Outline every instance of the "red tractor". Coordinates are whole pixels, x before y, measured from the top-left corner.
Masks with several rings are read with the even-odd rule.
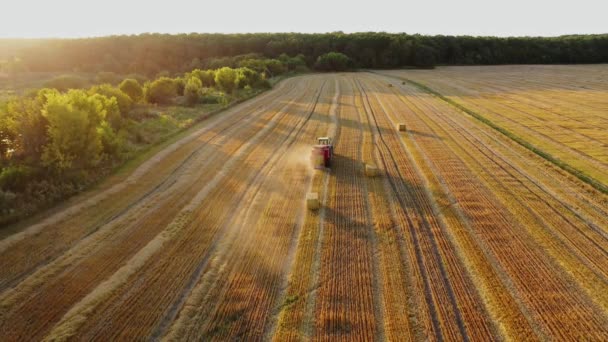
[[[328,137],[318,137],[318,144],[313,146],[312,153],[311,157],[313,165],[316,169],[321,169],[330,167],[333,156],[333,148],[332,139]]]

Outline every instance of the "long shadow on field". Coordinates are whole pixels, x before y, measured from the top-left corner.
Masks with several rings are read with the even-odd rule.
[[[127,202],[115,201],[112,195],[91,207],[83,208],[77,216],[64,218],[61,223],[50,225],[37,235],[11,247],[0,253],[0,267],[10,271],[0,276],[0,291],[13,286],[37,269],[63,253],[75,243],[93,234],[110,224],[119,224],[125,227],[110,238],[116,243],[129,241],[130,249],[121,249],[121,256],[128,258],[152,238],[173,219],[172,213],[177,213],[196,193],[192,191],[202,187],[197,172],[216,160],[230,159],[218,145],[202,143],[182,158],[172,170],[158,178],[144,177],[138,181],[151,183],[150,187]],[[147,202],[161,204],[172,209],[166,213],[153,210],[148,210],[139,215],[135,220],[127,221],[131,210]],[[147,231],[145,238],[141,236],[135,241],[126,237],[141,231]],[[182,193],[170,203],[163,197],[176,192]],[[58,233],[69,229],[69,239]],[[199,156],[204,153],[209,153],[210,159],[204,159]],[[34,258],[31,254],[31,248],[39,250]],[[11,267],[3,267],[4,262],[11,263]],[[89,256],[80,262],[88,260],[93,256]],[[39,245],[45,245],[44,250],[40,249]],[[143,222],[154,222],[153,226]],[[91,224],[82,224],[82,222],[94,222]],[[88,217],[98,218],[88,221]],[[183,185],[190,182],[190,186]],[[71,205],[71,201],[64,206]],[[115,259],[120,260],[116,254]]]
[[[382,195],[376,191],[391,191],[383,187],[379,190],[367,187],[367,181],[362,162],[336,153],[331,168],[320,172],[330,172],[330,183],[335,183],[338,192],[334,195],[341,198],[328,198],[327,203],[323,203],[325,231],[323,239],[325,240],[320,258],[331,258],[319,264],[326,269],[318,270],[326,275],[305,292],[289,298],[274,297],[263,310],[279,306],[291,305],[294,301],[309,300],[309,294],[332,283],[340,283],[352,278],[354,269],[345,265],[361,265],[365,258],[376,257],[377,250],[371,250],[371,255],[358,248],[373,248],[373,222],[367,222],[365,201],[357,203],[357,191],[363,199],[371,194]],[[243,290],[238,297],[224,298],[219,300],[231,302],[228,311],[221,314],[223,318],[218,321],[205,333],[205,337],[228,337],[227,333],[233,325],[238,324],[237,331],[233,332],[238,337],[256,336],[260,332],[253,331],[251,326],[244,322],[253,319],[257,308],[242,304],[251,302],[249,296],[256,296],[262,293],[275,293],[273,287],[281,283],[284,276],[285,267],[271,267],[267,263],[265,254],[273,254],[266,250],[252,249],[244,251],[243,260],[257,260],[248,268],[237,271],[244,281],[240,286]],[[356,332],[357,326],[346,317],[315,322],[322,336],[337,335],[348,335]],[[424,190],[420,186],[409,183],[403,179],[391,177],[385,174],[381,174],[376,177],[389,177],[388,182],[403,184],[405,181],[407,191],[417,192]],[[340,305],[350,306],[349,298],[342,297],[329,299]],[[394,226],[390,228],[402,232],[396,235],[408,234],[406,227]],[[386,241],[379,236],[379,243],[395,243],[395,241]],[[353,210],[364,210],[356,218]],[[337,246],[336,241],[348,242]],[[304,201],[305,193],[299,196]],[[328,240],[333,236],[335,241]],[[263,191],[275,191],[275,189]],[[294,228],[297,222],[293,222]]]
[[[366,282],[373,278],[373,274],[368,278],[361,274],[365,269],[359,267],[371,261],[367,259],[377,257],[378,249],[374,249],[374,235],[378,244],[404,243],[404,235],[412,234],[409,227],[394,225],[389,228],[393,233],[376,231],[374,227],[374,217],[368,222],[367,210],[370,210],[366,202],[371,196],[385,196],[387,192],[393,192],[392,188],[383,186],[379,189],[369,186],[368,178],[364,174],[364,166],[362,162],[340,154],[335,154],[331,172],[330,184],[334,183],[336,187],[335,198],[328,198],[326,203],[321,203],[325,214],[324,223],[324,243],[321,252],[321,266],[319,282],[308,289],[308,293],[299,296],[307,299],[307,294],[322,288],[326,296],[324,300],[329,300],[335,305],[348,308],[355,299],[341,292],[334,293],[332,289],[338,284],[354,281]],[[358,333],[356,324],[347,317],[329,318],[316,322],[316,326],[322,336],[345,336]],[[377,176],[382,182],[386,180],[404,192],[394,194],[398,196],[413,198],[413,194],[424,192],[424,187],[419,184],[413,184],[407,180],[386,174],[378,174]],[[408,205],[406,212],[419,211],[416,202],[411,200],[393,202],[397,206]],[[413,227],[421,234],[426,234],[426,230],[421,227]],[[373,281],[365,285],[351,284],[355,286],[373,287]],[[401,260],[406,263],[407,257]],[[367,272],[373,272],[370,268]]]

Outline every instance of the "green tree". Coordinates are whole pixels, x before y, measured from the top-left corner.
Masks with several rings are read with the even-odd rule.
[[[143,89],[139,82],[135,79],[126,79],[121,82],[119,86],[119,89],[130,97],[132,101],[136,103],[141,101],[143,97]]]
[[[9,112],[5,105],[1,105],[0,108],[0,162],[0,166],[3,166],[10,157],[11,153],[14,149],[15,142],[17,135],[15,128],[15,121],[13,116]]]
[[[173,79],[175,84],[177,96],[183,96],[184,94],[185,86],[186,82],[185,78],[181,77],[178,77]]]
[[[144,87],[144,96],[146,101],[150,103],[161,104],[167,104],[171,102],[173,98],[177,96],[177,88],[175,83],[173,79],[166,77],[162,77],[157,79],[152,82],[146,83]]]
[[[124,117],[120,108],[120,100],[118,100],[116,96],[110,96],[99,93],[93,95],[93,97],[99,101],[105,111],[105,121],[103,122],[108,122],[110,126],[115,130],[118,130],[122,128],[124,123]]]
[[[119,37],[105,37],[65,40],[61,39],[30,41],[0,41],[0,50],[6,56],[15,56],[21,58],[25,67],[32,71],[56,71],[70,72],[77,69],[99,72],[99,66],[107,66],[106,71],[143,73],[151,76],[164,69],[171,73],[182,72],[185,65],[215,69],[223,66],[237,67],[249,67],[259,72],[265,72],[241,63],[246,59],[259,59],[261,55],[272,56],[283,55],[284,64],[292,68],[286,57],[304,53],[307,65],[313,65],[318,56],[333,51],[344,53],[353,60],[354,65],[365,68],[377,67],[381,68],[415,64],[415,51],[421,46],[429,46],[436,50],[435,63],[446,64],[471,64],[475,63],[494,64],[567,63],[608,63],[608,34],[586,35],[572,35],[556,37],[503,37],[437,36],[410,35],[402,33],[369,32],[348,34],[335,32],[322,34],[281,33],[273,34],[264,33],[252,34],[191,34],[183,35],[147,34]],[[198,66],[197,58],[202,62]]]
[[[227,93],[231,93],[235,89],[236,85],[236,77],[237,75],[236,70],[229,67],[225,67],[218,69],[215,73],[215,83],[223,90]]]
[[[10,143],[13,154],[29,163],[35,164],[40,160],[43,150],[43,148],[47,141],[47,135],[48,123],[46,119],[42,114],[42,109],[46,101],[47,94],[56,94],[56,91],[46,89],[38,92],[35,97],[24,97],[13,100],[8,103],[6,107],[4,120],[7,128],[6,134],[12,136],[6,141]],[[0,132],[5,130],[0,127]]]
[[[102,146],[102,149],[105,157],[111,160],[112,159],[119,156],[124,150],[125,146],[124,141],[124,137],[117,133],[107,121],[103,121],[97,129],[97,133],[99,134]]]
[[[65,94],[51,94],[47,96],[47,101],[42,112],[49,124],[48,130],[49,142],[45,147],[42,159],[44,164],[59,171],[64,170],[85,168],[97,165],[100,160],[102,149],[102,143],[98,128],[105,119],[106,111],[98,96],[91,96],[80,90],[72,90]]]
[[[315,69],[323,71],[344,71],[352,68],[352,62],[350,58],[344,54],[337,52],[329,52],[318,57],[318,58],[315,64]]]
[[[240,68],[236,69],[237,73],[236,79],[236,83],[238,88],[243,88],[247,86],[254,87],[260,83],[261,79],[261,75],[255,71],[251,69],[244,67],[246,68]]]
[[[425,45],[421,45],[416,47],[414,58],[414,65],[418,67],[427,68],[431,68],[435,66],[436,60],[436,53],[435,49]]]
[[[211,87],[215,86],[215,74],[214,70],[204,70],[196,69],[191,72],[191,76],[197,77],[202,83],[203,88],[204,87]]]
[[[121,90],[108,84],[104,84],[92,87],[89,91],[89,94],[99,94],[109,98],[116,98],[120,112],[121,117],[127,117],[133,105],[133,102],[129,96]]]
[[[269,72],[271,77],[277,76],[286,72],[287,71],[287,67],[279,60],[275,59],[267,59],[269,60],[265,60],[265,62],[266,70]]]
[[[292,71],[299,67],[305,67],[306,65],[305,55],[300,54],[294,57],[291,57],[284,53],[280,55],[278,59],[286,66],[288,70]]]
[[[199,78],[191,76],[186,83],[184,91],[184,95],[186,99],[186,101],[189,105],[193,105],[199,102],[200,98],[201,98],[202,84],[201,80]]]
[[[261,59],[246,59],[239,62],[239,67],[245,67],[256,71],[260,73],[265,72],[266,70],[266,63]]]
[[[28,184],[34,176],[34,169],[28,166],[24,165],[12,165],[7,167],[0,169],[0,189],[15,192],[21,192],[25,190]]]

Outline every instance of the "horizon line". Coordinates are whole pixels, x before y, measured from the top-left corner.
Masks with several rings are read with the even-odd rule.
[[[341,33],[347,35],[354,34],[369,33],[403,34],[411,36],[435,36],[458,37],[479,37],[502,38],[556,38],[570,36],[589,36],[608,35],[608,32],[588,33],[572,33],[552,35],[488,35],[458,34],[450,34],[438,33],[434,34],[426,33],[412,33],[392,31],[357,31],[347,32],[339,30],[335,31],[313,32],[291,31],[277,31],[223,32],[149,32],[127,33],[116,33],[96,35],[70,36],[4,36],[0,35],[0,40],[38,40],[85,39],[89,39],[113,37],[121,37],[151,35],[169,35],[173,36],[184,35],[215,35],[262,34],[305,34],[309,35],[320,34],[332,34]]]

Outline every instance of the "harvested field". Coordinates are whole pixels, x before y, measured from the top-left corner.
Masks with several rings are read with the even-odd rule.
[[[460,108],[471,110],[606,187],[608,180],[608,68],[604,66],[504,66],[311,75],[287,79],[268,92],[201,123],[200,128],[141,165],[122,182],[91,194],[83,201],[0,241],[0,339],[4,341],[33,340],[392,340],[608,340],[608,196],[604,192]],[[313,170],[308,156],[318,136],[331,136],[335,143],[331,169]],[[307,210],[306,197],[317,192],[321,205],[318,210]],[[376,177],[366,177],[366,165],[375,165]]]
[[[608,123],[608,68],[605,64],[593,66],[512,66],[490,67],[452,67],[429,71],[392,71],[387,74],[412,80],[423,84],[506,129],[536,147],[604,184],[608,184],[608,135],[605,130]]]

